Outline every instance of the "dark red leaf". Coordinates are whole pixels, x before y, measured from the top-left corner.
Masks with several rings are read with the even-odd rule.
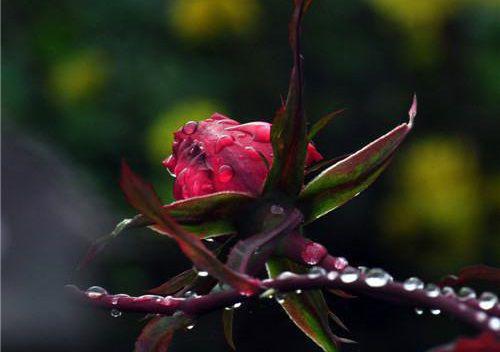
[[[234,310],[232,309],[228,310],[224,308],[222,316],[224,333],[225,338],[229,346],[234,350],[236,350],[236,349],[233,338],[233,324]]]
[[[189,318],[184,315],[172,317],[164,317],[160,316],[152,318],[144,327],[135,344],[135,352],[166,352],[170,345],[174,334],[174,332],[187,326],[192,322]]]
[[[219,261],[210,250],[209,251],[197,236],[184,230],[175,220],[163,211],[161,202],[150,184],[146,183],[136,175],[124,161],[122,164],[122,176],[120,183],[122,189],[129,203],[146,217],[152,221],[163,231],[176,241],[183,252],[194,264],[200,270],[206,271],[216,278],[223,282],[227,283],[236,289],[242,294],[249,295],[257,291],[260,286],[260,281],[234,271],[229,268]]]
[[[186,286],[193,282],[197,276],[197,272],[193,269],[189,269],[177,275],[171,279],[159,286],[148,291],[153,294],[170,295],[175,293],[181,290]]]
[[[450,286],[463,285],[468,283],[472,281],[481,281],[491,283],[496,285],[500,287],[500,269],[484,265],[472,265],[464,268],[460,270],[458,276],[451,275],[446,277],[440,282],[440,286]]]
[[[493,333],[485,332],[474,338],[468,338],[462,337],[458,339],[454,342],[450,344],[432,349],[432,350],[428,352],[500,352],[500,341]]]

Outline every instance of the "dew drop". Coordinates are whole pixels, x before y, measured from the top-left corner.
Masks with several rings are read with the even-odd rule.
[[[294,292],[298,295],[300,295],[302,292],[302,290],[300,289],[298,289]]]
[[[440,292],[440,290],[438,286],[434,284],[430,283],[431,284],[427,284],[424,290],[427,296],[430,297],[434,298],[439,296]]]
[[[500,331],[500,318],[496,317],[492,317],[488,322],[488,327],[494,331]]]
[[[352,267],[348,267],[341,273],[340,277],[341,281],[345,283],[351,283],[356,281],[359,277],[359,271],[356,269]]]
[[[117,309],[113,309],[110,311],[110,315],[115,318],[120,317],[122,314],[123,313],[119,310]]]
[[[206,271],[198,271],[197,274],[198,276],[203,277],[207,277],[209,273]]]
[[[261,156],[260,155],[256,149],[250,146],[248,146],[244,148],[245,152],[247,155],[249,157],[254,160],[261,160]],[[244,134],[243,136],[245,136]]]
[[[310,269],[308,274],[307,276],[312,279],[321,277],[322,276],[326,275],[326,271],[324,268],[316,266],[315,266]]]
[[[210,242],[214,242],[214,239],[212,238],[205,238],[205,241]]]
[[[232,307],[225,307],[224,309],[228,311],[232,310]]]
[[[240,307],[241,307],[242,303],[240,302],[236,302],[238,303],[233,304],[233,308],[236,309]]]
[[[482,322],[487,321],[485,320],[489,317],[488,316],[485,312],[480,312],[482,311],[478,312],[477,311],[476,318],[478,322]]]
[[[118,295],[114,295],[111,301],[112,306],[113,305],[117,305],[119,301],[120,298],[130,298],[130,296],[126,294],[116,294]]]
[[[439,315],[441,312],[441,310],[439,309],[431,309],[430,312],[432,315]]]
[[[337,270],[343,270],[348,264],[348,262],[346,258],[342,257],[337,257],[334,265]]]
[[[386,272],[383,270],[379,268],[374,268],[367,271],[365,281],[368,286],[373,287],[382,287],[386,285],[390,280],[390,275]]]
[[[182,128],[182,132],[187,135],[190,135],[197,131],[198,123],[194,121],[188,121]]]
[[[192,330],[193,329],[195,325],[193,324],[191,324],[187,326],[186,327],[187,330]]]
[[[278,205],[272,205],[270,209],[271,213],[275,215],[280,215],[284,214],[284,208]]]
[[[498,298],[494,293],[490,292],[483,292],[479,298],[479,307],[485,310],[487,310],[491,309],[497,304],[498,300]]]
[[[360,273],[365,274],[369,269],[368,267],[364,266],[359,266],[357,267],[360,272]]]
[[[404,289],[408,291],[413,291],[418,289],[422,289],[424,288],[424,284],[419,278],[415,277],[411,277],[407,279],[403,284]]]
[[[417,315],[422,315],[423,313],[423,309],[419,308],[415,308],[414,310]]]
[[[102,296],[107,294],[108,292],[103,288],[99,286],[91,286],[93,287],[89,287],[86,291],[87,296],[90,298],[97,298],[102,297]]]
[[[285,296],[282,294],[276,294],[276,300],[279,304],[283,304],[285,301]]]
[[[276,277],[279,279],[289,279],[297,276],[296,274],[289,271],[285,271],[281,273]]]
[[[219,181],[224,183],[228,182],[232,179],[234,175],[234,171],[232,167],[228,165],[223,165],[219,167],[218,172],[218,177]]]
[[[327,275],[327,279],[331,281],[334,281],[339,275],[340,274],[336,271],[330,271]]]
[[[467,300],[476,298],[476,294],[474,290],[469,287],[463,287],[459,290],[458,295],[459,299],[464,301]]]
[[[301,257],[307,264],[311,265],[315,265],[319,263],[325,256],[327,253],[327,251],[325,247],[318,243],[313,242],[309,242],[303,249],[301,253]]]
[[[446,297],[450,297],[455,295],[455,292],[453,288],[449,286],[444,286],[441,290],[442,295]]]
[[[234,138],[228,135],[221,135],[217,140],[215,144],[215,153],[218,153],[225,148],[234,144]]]

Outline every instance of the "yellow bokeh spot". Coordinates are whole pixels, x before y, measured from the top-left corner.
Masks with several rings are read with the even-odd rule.
[[[201,40],[220,36],[246,33],[255,28],[260,12],[260,4],[255,0],[174,0],[169,3],[168,12],[169,22],[176,33],[182,37],[193,40]]]
[[[478,237],[481,233],[482,217],[483,211],[482,207],[481,180],[476,155],[468,146],[458,139],[439,137],[432,137],[420,141],[405,153],[405,157],[396,171],[395,188],[392,192],[394,196],[381,207],[381,226],[388,244],[404,255],[416,258],[423,267],[452,270],[461,265],[472,262],[478,251]]]
[[[149,151],[149,155],[152,162],[155,165],[160,163],[171,153],[173,140],[173,133],[179,129],[183,124],[191,120],[196,121],[202,120],[207,118],[215,112],[222,112],[222,106],[213,101],[205,99],[184,101],[159,114],[150,126],[147,135],[147,143]]]
[[[82,52],[65,59],[57,63],[50,72],[49,83],[50,87],[55,99],[59,102],[68,103],[75,103],[95,94],[102,87],[106,80],[107,72],[106,62],[102,54],[94,50]]]

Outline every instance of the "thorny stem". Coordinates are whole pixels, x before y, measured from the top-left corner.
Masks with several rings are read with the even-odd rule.
[[[406,290],[401,282],[391,281],[381,287],[372,287],[366,284],[364,273],[358,273],[359,277],[356,281],[347,283],[340,278],[342,271],[339,266],[343,261],[326,253],[317,265],[329,271],[331,275],[289,275],[285,278],[268,279],[263,281],[264,287],[284,293],[310,289],[325,288],[340,289],[354,294],[368,296],[387,301],[440,310],[465,322],[481,330],[488,330],[500,337],[500,330],[497,326],[500,318],[500,308],[497,303],[492,309],[484,310],[480,308],[478,300],[470,299],[463,301],[454,296],[447,296],[429,297],[424,290],[419,289],[412,291]],[[107,309],[117,309],[121,311],[138,312],[154,314],[170,315],[181,312],[190,316],[197,316],[241,302],[251,298],[243,296],[233,289],[215,292],[202,296],[184,298],[152,296],[131,297],[126,295],[90,294],[80,290],[74,285],[67,288],[78,297],[99,307]],[[306,264],[300,254],[305,247],[314,243],[299,236],[294,236],[292,241],[295,245],[282,248],[282,254],[286,254],[289,258]],[[262,288],[254,296],[261,294],[266,288]],[[351,267],[347,266],[344,270]]]

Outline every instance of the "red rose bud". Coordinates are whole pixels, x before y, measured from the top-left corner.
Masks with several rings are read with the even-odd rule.
[[[221,191],[235,191],[246,192],[256,195],[260,193],[268,173],[264,157],[271,166],[273,158],[273,152],[270,137],[271,124],[264,122],[254,122],[242,124],[223,115],[216,113],[208,119],[198,122],[191,121],[187,123],[174,134],[173,154],[162,163],[176,179],[174,187],[174,198],[182,199],[199,196]],[[321,155],[312,144],[308,144],[307,148],[306,167],[323,159]]]

